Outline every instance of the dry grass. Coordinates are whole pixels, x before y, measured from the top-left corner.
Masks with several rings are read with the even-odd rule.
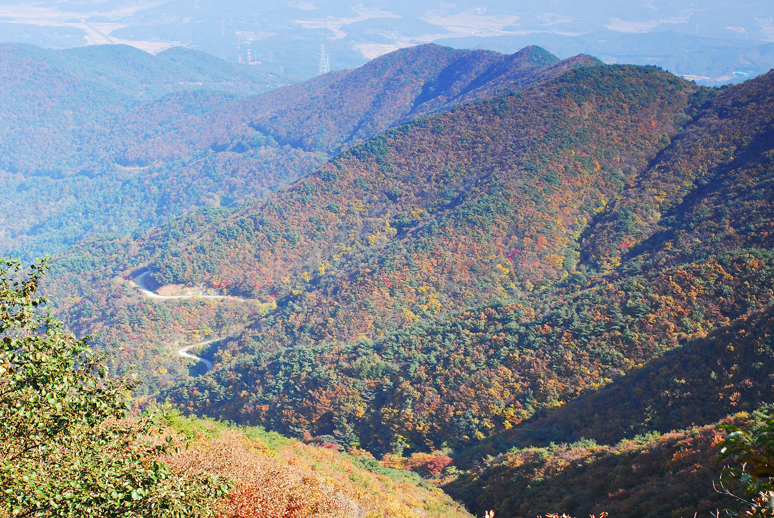
[[[213,422],[199,421],[194,425],[200,428],[187,448],[165,460],[177,471],[190,473],[207,472],[232,478],[237,487],[228,500],[222,503],[220,510],[223,518],[286,518],[317,517],[333,518],[410,517],[471,517],[468,513],[437,488],[424,484],[407,472],[382,469],[380,473],[364,468],[357,458],[289,439],[275,441],[277,435],[226,428]]]

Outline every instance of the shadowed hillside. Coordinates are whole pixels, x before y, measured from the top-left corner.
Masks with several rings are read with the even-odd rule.
[[[308,150],[326,150],[335,152],[376,135],[402,121],[436,110],[489,98],[545,80],[575,66],[591,64],[595,61],[581,56],[560,63],[556,57],[537,47],[528,47],[510,56],[484,51],[458,51],[432,44],[400,50],[379,58],[355,70],[336,73],[324,86],[300,96],[296,92],[308,90],[309,84],[295,85],[256,99],[251,104],[251,125],[283,142],[287,142]]]

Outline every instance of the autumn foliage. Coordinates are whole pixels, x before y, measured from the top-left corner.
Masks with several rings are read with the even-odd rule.
[[[388,516],[411,518],[420,516],[455,517],[470,517],[468,513],[435,486],[421,484],[419,477],[408,472],[386,469],[368,458],[342,454],[317,446],[308,445],[260,430],[229,428],[216,423],[172,416],[171,423],[176,430],[186,432],[191,438],[187,448],[166,459],[173,469],[191,474],[206,472],[229,477],[236,482],[236,489],[220,506],[220,516],[231,518],[297,518],[316,516],[336,518],[370,516]]]
[[[153,378],[154,385],[186,414],[205,414],[307,438],[320,452],[367,451],[386,465],[444,482],[448,491],[480,514],[494,508],[498,516],[535,516],[549,512],[676,517],[721,504],[710,492],[715,431],[706,427],[732,413],[754,410],[774,397],[770,378],[774,256],[772,251],[774,74],[713,92],[651,67],[582,66],[515,92],[415,119],[354,146],[285,189],[231,212],[216,208],[195,213],[139,237],[89,242],[61,259],[62,277],[51,285],[52,292],[77,294],[60,306],[75,327],[88,330],[123,319],[113,339],[135,355],[125,336],[137,335],[144,360],[155,359],[170,336],[229,336],[204,352],[216,365],[213,373],[174,382],[174,376]],[[171,316],[127,287],[131,276],[148,269],[159,286],[194,286],[247,299],[245,304],[180,301]],[[244,502],[262,498],[244,481]],[[291,491],[284,508],[295,506]]]

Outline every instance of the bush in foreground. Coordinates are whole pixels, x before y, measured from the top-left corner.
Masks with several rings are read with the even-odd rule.
[[[37,294],[39,283],[46,269],[45,262],[37,263],[25,272],[20,261],[0,258],[0,489],[0,515],[19,517],[97,517],[101,518],[146,516],[161,517],[203,517],[215,515],[214,502],[232,489],[223,480],[206,474],[192,475],[177,473],[158,459],[171,448],[171,438],[160,440],[159,412],[151,412],[135,419],[129,419],[129,395],[137,383],[131,379],[110,377],[104,355],[91,352],[86,339],[79,340],[64,330],[62,324],[45,312],[46,301]]]

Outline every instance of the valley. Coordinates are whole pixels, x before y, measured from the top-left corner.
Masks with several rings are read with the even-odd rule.
[[[636,518],[696,515],[740,504],[712,489],[720,473],[717,422],[749,426],[764,419],[774,398],[771,370],[774,311],[774,71],[722,89],[703,87],[654,66],[606,65],[584,54],[562,60],[533,45],[511,55],[422,45],[386,54],[357,69],[333,72],[291,86],[209,62],[223,79],[202,91],[147,78],[147,90],[83,89],[93,111],[80,113],[52,104],[55,119],[1,127],[4,135],[27,135],[0,143],[5,213],[16,215],[0,235],[2,249],[31,258],[45,250],[56,254],[41,287],[56,313],[77,336],[93,336],[94,347],[110,353],[112,374],[138,373],[142,380],[133,391],[140,405],[169,401],[179,413],[177,425],[202,416],[291,437],[308,458],[340,452],[326,462],[360,462],[371,476],[401,470],[416,487],[447,493],[432,515],[496,512],[497,517],[532,517],[558,511],[578,515],[608,513]],[[92,80],[62,55],[8,47],[5,55],[57,73],[35,75],[44,84],[80,85]],[[161,54],[152,59],[208,63],[198,54]],[[29,137],[42,144],[30,154],[12,147]],[[125,48],[98,54],[104,68],[115,55],[134,56]],[[25,111],[6,102],[7,120],[23,120]],[[40,190],[58,202],[40,213]],[[5,99],[20,99],[22,90],[5,87]],[[221,431],[223,440],[238,442],[234,431]]]

